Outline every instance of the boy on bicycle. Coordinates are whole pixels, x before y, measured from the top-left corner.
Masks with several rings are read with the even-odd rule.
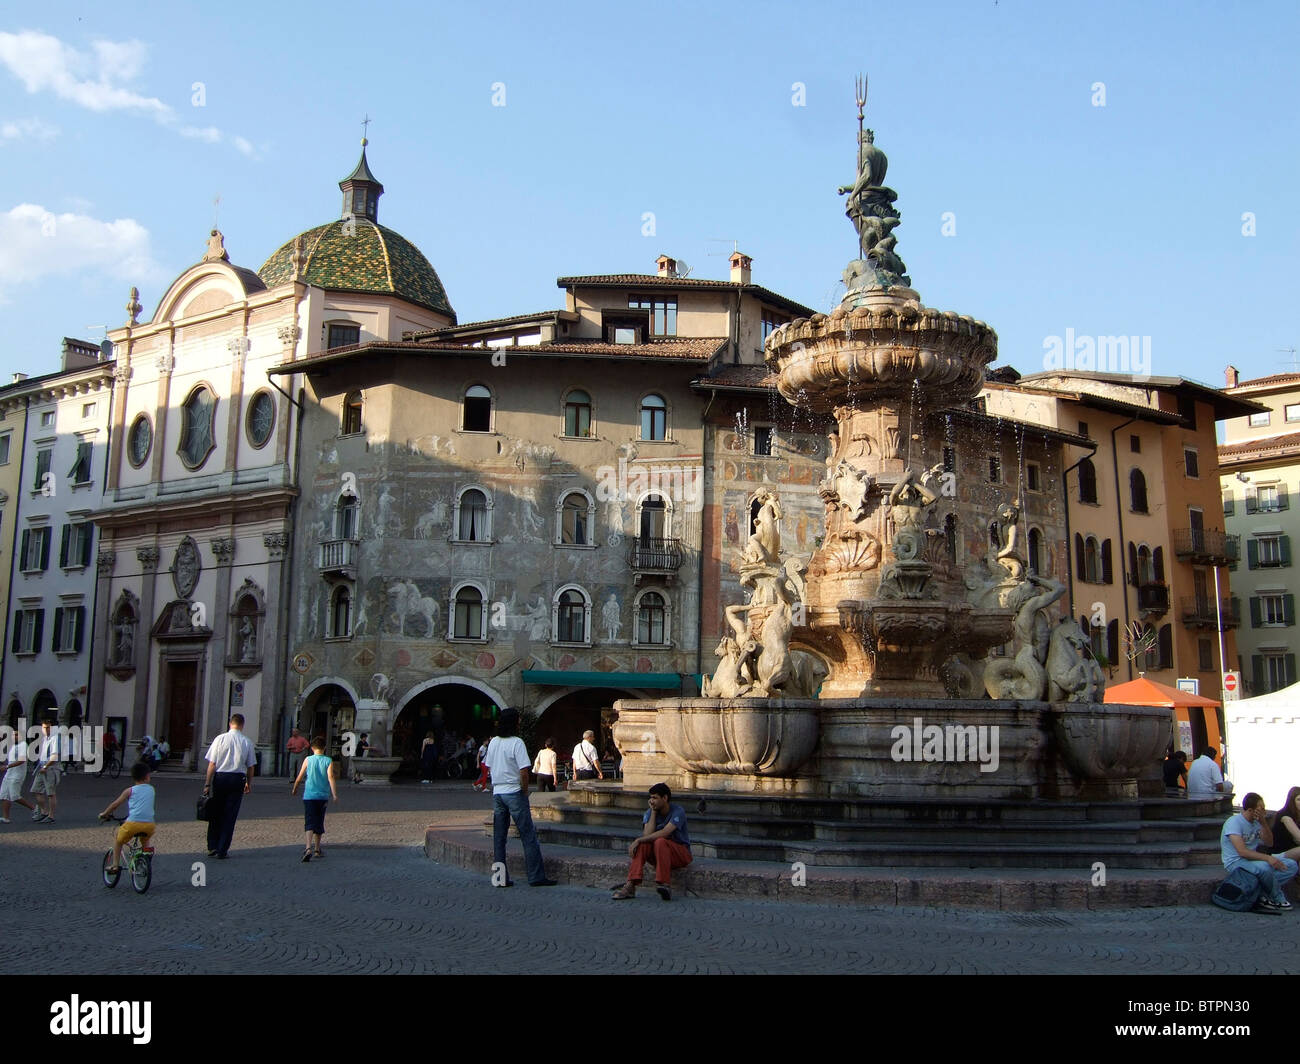
[[[127,819],[118,829],[115,838],[110,872],[120,871],[121,849],[133,836],[143,834],[147,840],[152,837],[156,829],[155,816],[155,789],[150,782],[151,771],[147,763],[141,762],[133,766],[131,772],[134,784],[123,791],[98,817],[102,820],[108,820],[113,812],[126,801],[128,809]]]

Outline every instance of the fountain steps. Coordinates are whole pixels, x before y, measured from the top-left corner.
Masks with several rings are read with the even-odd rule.
[[[1219,866],[1219,835],[1224,815],[1214,809],[1217,803],[1156,799],[1145,802],[1068,803],[926,802],[888,803],[704,798],[705,812],[699,812],[700,796],[674,795],[688,812],[696,856],[727,860],[771,861],[825,866],[906,867],[1080,868],[1101,860],[1109,867],[1135,869],[1172,869]],[[593,790],[572,790],[564,801],[535,805],[533,812],[539,835],[546,843],[621,852],[639,832],[643,801],[639,795]],[[829,806],[856,815],[828,817]]]

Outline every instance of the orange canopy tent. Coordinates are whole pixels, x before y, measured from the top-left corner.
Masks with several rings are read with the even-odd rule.
[[[1219,708],[1221,703],[1213,699],[1170,687],[1142,677],[1106,688],[1104,698],[1105,703],[1169,707],[1174,709],[1175,720],[1187,724],[1192,732],[1194,749],[1185,751],[1190,755],[1201,752],[1200,742],[1219,751],[1223,733],[1219,712],[1208,712]],[[1175,729],[1174,746],[1181,745]]]

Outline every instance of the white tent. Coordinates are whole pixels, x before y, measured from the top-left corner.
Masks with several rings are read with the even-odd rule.
[[[1281,690],[1252,698],[1224,702],[1228,765],[1225,775],[1232,779],[1238,803],[1247,792],[1261,793],[1269,810],[1275,810],[1283,803],[1290,788],[1300,785],[1300,682]]]

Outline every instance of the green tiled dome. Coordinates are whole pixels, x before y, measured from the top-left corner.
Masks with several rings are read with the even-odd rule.
[[[341,219],[311,229],[301,234],[306,263],[300,280],[327,289],[395,295],[416,304],[455,318],[444,288],[434,268],[416,247],[395,231],[358,216],[347,224]],[[294,238],[275,251],[257,272],[269,288],[292,280]]]

